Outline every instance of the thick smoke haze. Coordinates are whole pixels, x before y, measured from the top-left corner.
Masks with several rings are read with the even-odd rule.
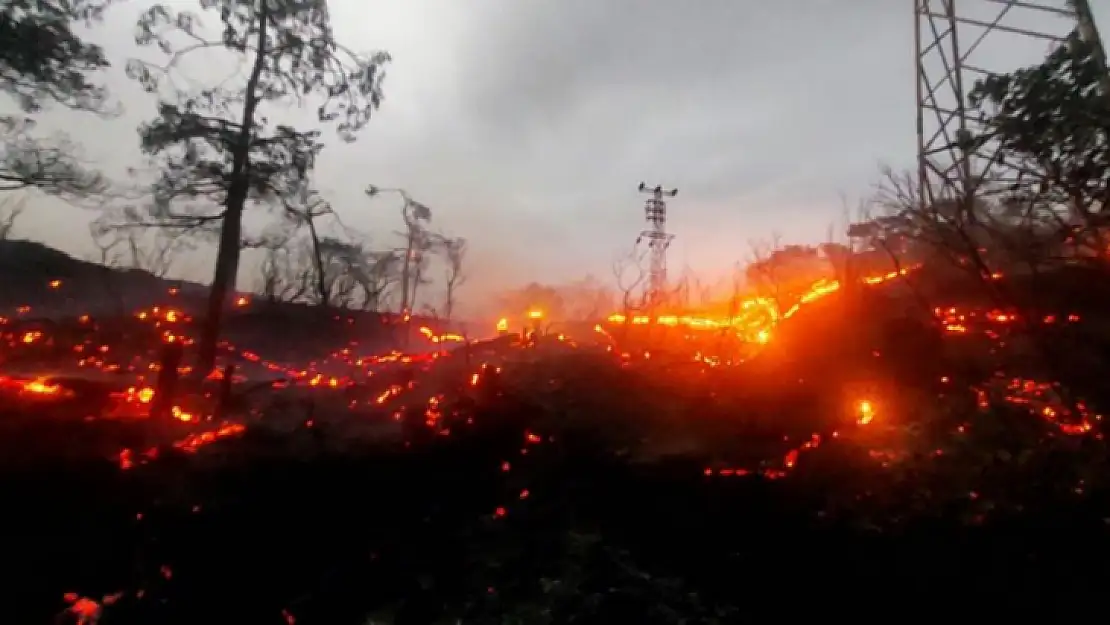
[[[630,247],[642,225],[642,198],[635,190],[641,180],[680,188],[671,206],[672,265],[713,277],[749,255],[749,241],[778,234],[788,242],[824,241],[832,225],[843,231],[845,202],[867,195],[881,161],[899,169],[913,163],[915,146],[913,15],[909,0],[792,0],[788,2],[593,0],[530,2],[518,0],[331,0],[339,41],[357,50],[387,50],[392,54],[381,112],[353,145],[329,138],[315,181],[349,225],[369,235],[373,244],[391,245],[401,224],[396,198],[369,199],[362,193],[367,184],[404,188],[434,211],[433,228],[471,241],[469,280],[462,294],[467,311],[480,312],[493,293],[532,280],[560,282],[592,274],[609,281],[613,256]],[[106,81],[126,106],[126,114],[110,121],[56,110],[39,118],[43,131],[64,130],[85,146],[87,158],[118,178],[142,162],[134,126],[154,115],[154,102],[123,76],[123,62],[139,53],[132,41],[135,16],[150,3],[134,1],[116,7],[90,37],[106,47],[115,64]],[[92,254],[85,225],[94,213],[36,196],[17,233],[86,258]],[[993,50],[994,69],[1010,69],[1034,61],[1046,51],[1042,43],[1019,40]],[[205,251],[182,261],[177,273],[189,279],[210,280],[212,254]],[[200,85],[226,76],[229,68],[218,62],[189,69]],[[282,111],[283,121],[314,126],[313,111]],[[1105,32],[1110,7],[1092,3]],[[247,259],[239,284],[250,285],[251,259]],[[195,3],[179,0],[171,4],[182,10]]]

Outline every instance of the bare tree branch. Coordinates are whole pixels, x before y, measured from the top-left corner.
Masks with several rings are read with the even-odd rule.
[[[0,197],[0,241],[4,241],[9,240],[12,236],[16,222],[25,209],[26,203],[26,197]]]
[[[49,138],[37,138],[32,135],[33,121],[26,119],[0,118],[0,192],[22,190],[34,188],[48,194],[69,198],[83,198],[103,192],[108,186],[102,175],[80,160],[80,148],[61,133]]]

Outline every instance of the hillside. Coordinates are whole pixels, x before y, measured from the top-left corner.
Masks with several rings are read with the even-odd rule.
[[[205,306],[208,287],[194,282],[163,279],[141,270],[112,268],[79,259],[38,242],[19,240],[0,241],[0,317],[59,320],[87,314],[97,317],[127,317],[144,308],[168,304],[185,313],[199,317]],[[343,348],[354,342],[363,348],[376,351],[402,345],[402,334],[395,324],[395,315],[363,311],[325,311],[303,304],[254,302],[249,306],[230,310],[225,325],[225,337],[241,346],[278,358],[285,353],[296,352],[303,355]],[[433,319],[416,317],[413,326],[428,326],[438,333],[451,330]],[[26,305],[31,310],[20,315],[16,312]]]
[[[48,317],[69,316],[87,313],[97,315],[113,314],[134,309],[164,298],[172,286],[178,288],[185,307],[204,297],[208,288],[196,283],[164,280],[142,270],[111,268],[75,258],[63,252],[37,242],[21,240],[0,241],[0,309],[7,310],[21,306],[31,306],[37,316]],[[52,287],[52,281],[61,281],[60,288]]]

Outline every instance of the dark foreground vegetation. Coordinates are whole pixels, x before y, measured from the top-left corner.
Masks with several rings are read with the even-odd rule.
[[[823,500],[835,495],[818,476],[785,482],[705,479],[696,464],[682,461],[634,467],[580,441],[519,457],[523,413],[536,409],[505,399],[484,415],[508,419],[441,445],[413,452],[350,456],[287,450],[291,442],[251,436],[228,446],[218,467],[168,460],[141,473],[122,473],[108,464],[70,465],[4,479],[4,497],[11,504],[5,566],[15,583],[6,586],[10,622],[44,622],[65,607],[64,592],[120,597],[106,608],[102,623],[282,623],[316,623],[587,622],[695,623],[734,622],[742,616],[881,616],[900,609],[924,616],[1017,615],[1030,609],[1091,610],[1106,575],[1105,502],[1088,497],[1042,502],[1020,516],[970,526],[954,522],[961,510],[893,529],[877,518],[871,526],[819,513]],[[499,457],[513,458],[510,474],[501,473]],[[509,510],[503,518],[494,517],[499,504]]]
[[[246,430],[195,448],[167,446],[126,467],[116,449],[178,438],[170,422],[92,419],[15,401],[6,405],[0,495],[6,503],[5,605],[12,623],[99,618],[99,623],[715,623],[760,618],[1016,615],[1090,609],[1107,577],[1108,469],[1100,422],[1085,436],[1064,436],[1058,424],[1004,399],[979,407],[962,371],[940,377],[942,362],[923,362],[920,337],[878,331],[891,325],[877,290],[851,305],[845,296],[824,300],[780,329],[784,347],[733,367],[711,366],[674,355],[645,359],[591,342],[542,337],[534,347],[510,337],[445,355],[412,369],[417,386],[371,412],[355,413],[326,402],[335,389],[312,390],[317,410],[273,403],[235,416]],[[378,394],[369,384],[344,393],[349,400]],[[364,423],[392,424],[368,437],[357,432]],[[838,340],[822,340],[830,326],[845,332]],[[848,334],[848,318],[864,330]]]

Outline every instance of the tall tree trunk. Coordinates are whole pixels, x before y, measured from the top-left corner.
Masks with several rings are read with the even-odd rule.
[[[206,375],[214,368],[224,309],[230,292],[234,288],[238,270],[240,251],[243,206],[245,198],[236,204],[232,204],[232,196],[229,192],[229,199],[223,220],[217,254],[215,272],[207,304],[207,311],[201,331],[198,360],[198,371]]]
[[[402,315],[410,312],[410,274],[412,258],[414,253],[415,235],[413,228],[411,224],[407,224],[408,230],[405,257],[402,265],[401,282],[401,304],[400,311]]]
[[[318,234],[314,222],[314,215],[310,212],[307,218],[307,224],[309,229],[316,271],[317,284],[316,285],[318,298],[321,306],[325,310],[331,306],[331,294],[328,287],[320,245]]]
[[[418,288],[422,279],[422,270],[421,265],[423,260],[422,255],[416,265],[412,281],[411,294],[409,301],[410,307],[415,308],[416,304]]]
[[[268,25],[268,2],[262,2],[260,6],[256,56],[247,84],[241,126],[233,159],[231,182],[228,191],[217,253],[215,272],[209,295],[206,313],[199,342],[198,371],[205,376],[214,368],[224,308],[230,291],[235,287],[238,271],[242,233],[242,218],[249,189],[250,162],[249,157],[254,119],[259,103],[257,88],[265,62]]]

